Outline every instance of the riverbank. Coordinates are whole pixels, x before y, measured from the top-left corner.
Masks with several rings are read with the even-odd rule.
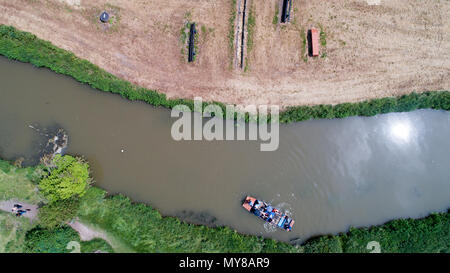
[[[78,235],[76,231],[65,225],[52,229],[43,228],[39,223],[31,224],[28,219],[17,218],[10,213],[0,212],[0,223],[2,227],[0,235],[0,252],[69,252],[73,250],[66,245],[71,241],[80,242],[82,252],[104,251],[161,252],[249,252],[253,253],[268,252],[333,253],[349,252],[364,253],[372,251],[366,248],[369,242],[375,241],[380,244],[382,252],[400,253],[425,252],[446,253],[450,252],[450,213],[433,214],[423,219],[405,219],[395,220],[380,226],[359,229],[351,228],[349,232],[333,236],[322,236],[311,239],[300,245],[289,244],[259,237],[240,234],[230,228],[224,227],[213,228],[185,223],[173,217],[164,217],[150,206],[140,203],[134,203],[128,198],[122,195],[110,196],[102,189],[92,187],[80,200],[77,216],[85,225],[94,227],[98,236],[113,242],[114,250],[103,239],[91,237],[85,238]],[[1,180],[1,198],[17,186],[16,181],[21,181],[23,187],[30,189],[28,199],[17,195],[15,198],[35,203],[42,198],[36,188],[36,176],[29,175],[39,173],[39,168],[18,168],[0,159],[0,177],[8,177]],[[82,242],[82,238],[91,240]]]
[[[275,1],[253,1],[251,7],[254,26],[251,31],[253,39],[247,41],[249,49],[245,55],[249,64],[246,70],[230,69],[229,65],[237,51],[233,46],[233,16],[231,0],[215,0],[182,1],[176,0],[139,2],[122,0],[107,1],[39,0],[0,0],[0,24],[10,25],[35,34],[42,39],[50,41],[57,46],[70,51],[120,78],[142,87],[163,93],[169,98],[191,98],[201,96],[204,100],[235,104],[273,104],[285,106],[351,103],[377,98],[399,96],[417,91],[449,90],[449,30],[449,19],[444,12],[450,8],[448,1],[393,0],[381,1],[379,5],[370,5],[364,0],[306,1],[294,1],[289,24],[272,23],[277,8]],[[196,22],[199,32],[198,54],[194,63],[187,63],[180,32],[187,21]],[[314,26],[323,32],[319,58],[307,58],[305,38],[306,30]],[[98,17],[104,9],[110,13],[111,19],[108,24],[101,24]]]
[[[119,94],[126,99],[143,101],[151,105],[172,108],[177,105],[183,104],[193,108],[193,101],[182,99],[168,99],[165,94],[134,85],[111,74],[86,60],[80,59],[72,53],[57,47],[46,41],[41,40],[31,33],[23,32],[9,26],[0,25],[0,54],[14,60],[30,63],[36,66],[49,68],[55,72],[70,76],[82,83],[86,83],[98,90]],[[435,91],[433,92],[413,93],[398,97],[376,99],[357,103],[347,103],[334,105],[300,106],[286,108],[280,115],[280,121],[285,123],[302,121],[311,119],[328,118],[342,118],[350,116],[373,116],[379,114],[393,112],[402,112],[428,108],[440,110],[450,110],[450,91]],[[215,103],[223,108],[226,106],[221,103]],[[204,102],[204,107],[208,103]]]

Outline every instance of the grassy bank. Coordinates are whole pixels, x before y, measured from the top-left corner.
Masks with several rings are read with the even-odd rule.
[[[10,26],[0,25],[0,54],[12,59],[30,63],[38,67],[46,67],[58,73],[70,76],[99,90],[118,94],[130,100],[140,100],[155,106],[161,106],[172,109],[175,105],[184,104],[193,109],[193,101],[184,99],[167,99],[165,95],[152,90],[136,86],[113,75],[86,60],[82,60],[70,52],[56,47],[49,42],[39,39],[31,33],[20,31]],[[403,112],[426,108],[446,110],[450,110],[450,91],[435,91],[434,92],[414,93],[395,98],[376,99],[358,103],[346,103],[333,106],[329,105],[291,107],[280,114],[280,121],[285,123],[322,118],[342,118],[350,116],[372,116],[378,114],[392,112]],[[224,104],[216,103],[224,109]]]
[[[417,220],[410,219],[393,221],[383,225],[370,228],[352,229],[348,232],[335,236],[320,236],[297,246],[255,236],[243,235],[227,227],[213,228],[185,223],[173,217],[162,217],[158,211],[147,205],[133,202],[125,196],[106,196],[106,192],[93,186],[80,200],[77,216],[83,222],[105,232],[113,241],[120,242],[122,249],[138,252],[284,252],[316,253],[369,252],[366,245],[373,240],[379,242],[382,252],[402,253],[423,252],[450,252],[450,213],[433,214],[426,218]],[[109,244],[100,239],[82,242],[75,231],[65,225],[52,229],[43,228],[38,222],[30,223],[26,218],[18,218],[7,212],[0,212],[0,252],[72,252],[66,245],[71,241],[80,242],[81,252],[90,252],[98,250],[111,252],[113,250]],[[29,197],[28,202],[41,200],[40,193],[36,191],[36,182],[35,177],[36,168],[18,168],[5,161],[0,160],[0,173],[1,181],[0,196],[20,199],[20,195],[10,194],[20,180],[22,188],[37,195]]]

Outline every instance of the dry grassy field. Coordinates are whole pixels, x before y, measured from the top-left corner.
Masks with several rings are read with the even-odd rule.
[[[95,64],[116,75],[133,83],[165,93],[170,97],[192,98],[200,95],[206,100],[224,101],[228,103],[298,105],[333,104],[424,91],[450,89],[450,1],[434,0],[382,0],[380,5],[368,5],[366,0],[351,0],[318,1],[294,0],[290,23],[281,25],[277,22],[280,0],[251,0],[248,7],[254,17],[254,26],[251,34],[252,48],[246,54],[248,68],[244,71],[232,68],[233,53],[229,45],[230,20],[233,4],[233,0],[168,0],[164,1],[144,0],[0,0],[0,24],[12,25],[21,30],[28,31]],[[181,42],[183,29],[187,22],[196,22],[199,34],[197,60],[193,63],[187,63],[185,45]],[[304,41],[306,30],[316,26],[322,33],[320,58],[307,58]],[[108,11],[112,17],[109,24],[101,24],[98,19],[103,10]]]

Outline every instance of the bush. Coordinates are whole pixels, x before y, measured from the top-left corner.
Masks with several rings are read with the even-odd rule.
[[[37,227],[27,232],[25,237],[24,252],[31,253],[71,253],[73,250],[70,246],[68,250],[68,244],[72,241],[80,243],[80,251],[84,253],[89,253],[98,250],[105,252],[114,252],[108,243],[101,239],[96,239],[85,242],[81,241],[77,232],[68,226],[65,226],[54,229],[46,229],[41,227]]]
[[[45,228],[51,229],[62,226],[72,219],[76,216],[79,205],[79,201],[74,199],[69,199],[67,200],[62,200],[54,202],[40,208],[38,216],[40,221],[40,225]]]
[[[62,200],[66,200],[83,196],[88,188],[91,182],[89,175],[89,165],[81,159],[67,155],[63,156],[57,154],[52,161],[53,166],[48,167],[49,174],[39,182],[39,187],[45,197],[52,203]]]

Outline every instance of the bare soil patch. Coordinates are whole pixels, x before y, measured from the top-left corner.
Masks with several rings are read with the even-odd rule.
[[[164,93],[171,97],[193,98],[200,95],[206,100],[215,100],[229,103],[299,105],[334,104],[415,92],[450,89],[450,36],[449,1],[421,0],[382,0],[380,6],[369,6],[366,0],[354,0],[316,1],[294,0],[290,24],[273,24],[278,1],[251,1],[255,12],[256,21],[253,49],[248,55],[249,66],[246,72],[229,69],[234,55],[229,49],[229,18],[231,10],[231,0],[201,0],[189,1],[177,0],[157,1],[97,0],[93,1],[81,0],[0,0],[0,24],[12,25],[22,30],[28,31],[101,67],[113,74],[138,85]],[[190,16],[192,21],[197,23],[200,37],[198,53],[195,63],[189,65],[181,52],[180,33],[186,21],[186,15]],[[303,34],[310,26],[322,29],[326,36],[326,47],[320,48],[325,58],[305,59],[303,48]],[[98,17],[103,9],[112,12],[112,21],[107,25],[100,23]]]

